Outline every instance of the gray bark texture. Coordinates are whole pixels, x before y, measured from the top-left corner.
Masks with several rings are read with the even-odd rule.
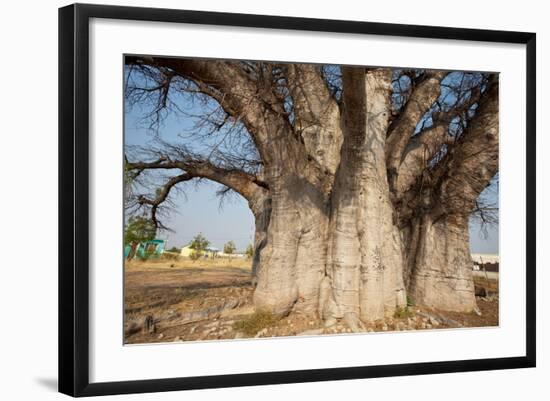
[[[470,312],[476,308],[468,232],[468,220],[458,216],[446,216],[435,222],[428,217],[424,217],[417,228],[418,232],[418,238],[415,251],[409,286],[409,296],[415,303],[443,310],[462,312]]]
[[[375,320],[394,313],[396,307],[404,306],[405,300],[402,278],[402,249],[398,229],[394,226],[387,179],[384,146],[390,111],[389,95],[391,80],[390,70],[378,69],[366,71],[361,68],[345,67],[343,71],[343,103],[344,117],[342,121],[344,136],[340,163],[332,196],[332,207],[329,244],[330,250],[327,273],[332,289],[332,296],[328,314],[333,318],[344,318],[350,327],[355,330],[360,326],[359,321]]]

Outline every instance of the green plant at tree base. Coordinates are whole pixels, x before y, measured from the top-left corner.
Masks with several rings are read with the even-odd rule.
[[[404,307],[399,307],[395,310],[394,317],[394,318],[398,318],[403,319],[401,318],[406,318],[414,316],[414,312],[411,310],[410,310],[408,306]]]

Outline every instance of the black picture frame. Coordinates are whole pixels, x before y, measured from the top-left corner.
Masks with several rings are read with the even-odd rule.
[[[535,308],[536,256],[535,153],[536,139],[536,33],[470,29],[287,17],[115,6],[76,4],[59,8],[59,295],[59,391],[72,396],[87,396],[228,387],[396,376],[535,367],[536,361],[536,315]],[[89,132],[88,101],[89,23],[91,18],[149,21],[310,31],[493,42],[522,44],[526,46],[526,148],[527,152],[526,181],[526,241],[526,355],[515,357],[387,365],[221,375],[94,383],[89,382],[89,222]]]

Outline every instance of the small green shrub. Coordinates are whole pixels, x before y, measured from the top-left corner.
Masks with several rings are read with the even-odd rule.
[[[279,318],[270,312],[264,311],[257,311],[252,315],[245,319],[235,322],[233,326],[234,330],[242,332],[249,336],[254,335],[263,329],[275,325],[279,320]]]
[[[411,317],[415,314],[408,308],[410,307],[407,306],[402,308],[401,307],[397,308],[394,313],[394,318],[406,318]]]

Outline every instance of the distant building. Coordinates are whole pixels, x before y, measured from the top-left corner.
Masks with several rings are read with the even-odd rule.
[[[482,264],[489,263],[499,263],[499,255],[497,254],[471,254],[472,260],[476,263]]]
[[[478,271],[476,270],[481,270],[494,271],[498,272],[499,264],[499,255],[495,254],[471,254],[473,265],[473,270]]]
[[[162,255],[165,249],[166,241],[161,239],[154,239],[147,241],[143,241],[138,244],[133,255],[133,258],[138,258],[157,257]],[[132,245],[126,245],[124,249],[125,257],[127,259],[132,251]]]
[[[245,258],[247,257],[245,253],[238,253],[238,252],[230,254],[223,252],[219,252],[217,256],[219,257],[230,258],[230,259],[237,258]]]
[[[204,253],[203,257],[210,258],[216,258],[220,252],[219,248],[213,247],[207,247],[204,252]],[[190,257],[191,255],[195,250],[190,247],[190,243],[182,248],[180,252],[180,256],[185,257]]]

